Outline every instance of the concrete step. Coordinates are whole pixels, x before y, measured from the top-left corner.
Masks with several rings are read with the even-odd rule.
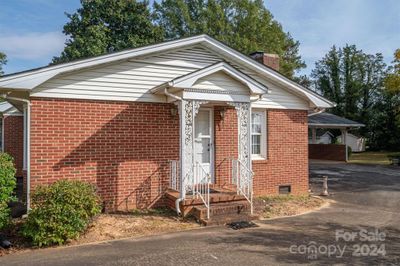
[[[194,206],[194,207],[191,213],[199,222],[205,225],[220,225],[233,222],[240,221],[251,221],[251,215],[250,217],[251,210],[250,203],[242,200],[243,201],[236,201],[211,204],[210,211],[210,219],[207,219],[207,209],[204,205],[202,206]]]

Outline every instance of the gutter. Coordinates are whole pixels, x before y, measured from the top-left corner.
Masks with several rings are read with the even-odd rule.
[[[27,205],[27,213],[29,212],[30,208],[30,131],[31,123],[30,119],[31,111],[31,104],[29,100],[21,98],[14,97],[10,97],[6,94],[1,95],[2,98],[26,103],[27,107],[26,112],[26,125],[23,126],[26,126],[26,167],[27,177],[26,175],[27,181],[27,197],[26,201]]]

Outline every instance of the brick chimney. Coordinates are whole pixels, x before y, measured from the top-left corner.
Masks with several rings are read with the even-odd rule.
[[[263,52],[254,52],[250,54],[250,57],[259,62],[277,71],[279,71],[279,55],[275,54],[270,54]]]

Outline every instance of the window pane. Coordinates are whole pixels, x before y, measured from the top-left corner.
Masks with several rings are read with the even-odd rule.
[[[259,154],[257,155],[261,154],[261,135],[252,135],[252,154]]]
[[[252,133],[260,133],[261,135],[262,115],[259,113],[252,113]]]

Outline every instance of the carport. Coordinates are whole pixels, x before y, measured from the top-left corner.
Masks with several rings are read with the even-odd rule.
[[[312,141],[309,145],[309,159],[331,160],[338,161],[348,161],[347,144],[347,134],[348,130],[365,126],[365,125],[355,121],[342,117],[329,113],[322,113],[310,114],[308,117],[308,126],[311,131],[311,137]],[[340,141],[345,144],[317,144],[316,139],[316,133],[317,129],[338,129],[341,131],[342,141]]]

